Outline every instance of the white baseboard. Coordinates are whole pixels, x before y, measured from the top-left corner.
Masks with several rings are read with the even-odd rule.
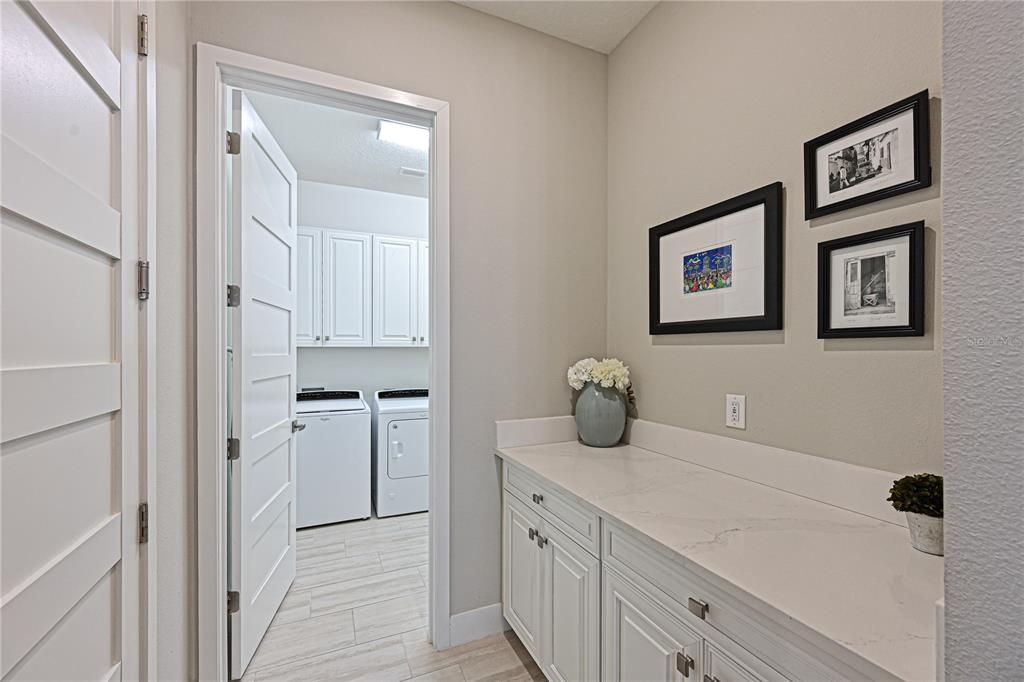
[[[510,628],[503,617],[501,603],[496,603],[472,610],[452,615],[450,621],[450,645],[453,647],[491,635],[500,633]]]
[[[518,447],[558,442],[573,441],[577,439],[575,420],[572,416],[517,419],[496,421],[496,444],[498,448]]]

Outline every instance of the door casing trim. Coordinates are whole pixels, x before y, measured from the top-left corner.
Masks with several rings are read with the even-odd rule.
[[[369,112],[431,127],[433,131],[430,154],[430,380],[431,402],[430,445],[430,634],[436,649],[450,647],[450,349],[449,104],[444,101],[204,43],[195,44],[195,200],[196,288],[197,626],[198,677],[203,680],[226,680],[228,675],[227,582],[227,461],[225,453],[227,425],[225,288],[226,284],[227,156],[224,152],[225,86],[244,87]]]

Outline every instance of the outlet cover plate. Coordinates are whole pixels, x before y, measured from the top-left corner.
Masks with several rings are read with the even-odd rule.
[[[733,394],[726,394],[726,414],[725,425],[730,428],[741,429],[745,429],[745,419],[746,415],[745,402],[745,395]]]

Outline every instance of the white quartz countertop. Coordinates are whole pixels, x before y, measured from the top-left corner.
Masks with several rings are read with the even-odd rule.
[[[588,447],[576,441],[550,444],[498,449],[499,457],[528,469],[597,510],[600,514],[633,529],[680,556],[689,567],[715,575],[785,619],[791,619],[822,639],[814,643],[827,648],[838,645],[896,677],[908,680],[935,680],[935,604],[943,593],[943,560],[912,549],[906,528],[626,444],[604,449]]]

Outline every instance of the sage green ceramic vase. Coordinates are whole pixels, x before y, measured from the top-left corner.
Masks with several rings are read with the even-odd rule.
[[[589,381],[583,388],[577,401],[575,418],[579,435],[586,445],[596,447],[610,447],[616,445],[622,437],[626,422],[627,406],[625,396],[614,388],[606,388]]]

